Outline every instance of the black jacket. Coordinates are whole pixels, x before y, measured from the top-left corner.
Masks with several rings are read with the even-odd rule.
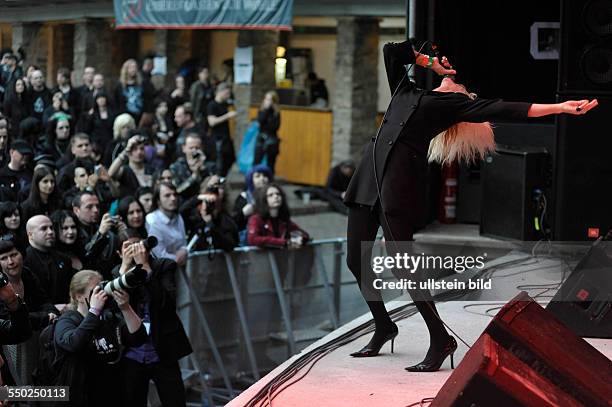
[[[260,110],[257,117],[260,127],[260,132],[264,133],[269,136],[277,137],[277,133],[280,126],[280,113],[278,113],[271,107],[264,110]]]
[[[89,312],[84,318],[78,311],[70,310],[64,313],[56,323],[54,339],[56,345],[59,369],[56,385],[67,385],[71,386],[70,402],[68,406],[97,406],[120,405],[119,390],[122,382],[120,364],[109,364],[102,360],[98,346],[94,343],[95,338],[106,337],[119,334],[122,346],[138,346],[146,341],[146,332],[142,323],[138,330],[131,335],[128,330],[122,318],[105,308],[105,320]]]
[[[147,290],[150,298],[149,310],[150,314],[152,343],[161,362],[174,362],[192,353],[192,348],[183,326],[176,312],[176,290],[175,277],[177,270],[177,264],[173,260],[152,258],[150,264],[153,272],[144,286],[130,290],[130,302],[134,310],[139,310],[138,303],[143,297],[143,290]],[[119,266],[112,271],[115,276],[119,276]]]
[[[51,250],[47,252],[43,252],[31,246],[26,249],[26,256],[24,265],[34,273],[39,280],[41,285],[53,304],[65,304],[70,302],[69,289],[71,279],[75,272],[72,268],[71,260],[55,250]]]
[[[49,313],[53,313],[59,316],[61,314],[51,302],[45,291],[42,287],[38,279],[28,268],[24,267],[21,276],[24,288],[24,300],[28,307],[28,313],[31,326],[34,331],[40,331],[49,324]],[[0,318],[8,318],[9,313],[8,309],[4,303],[0,301]]]
[[[79,245],[84,248],[84,255],[82,259],[84,267],[92,269],[101,273],[104,279],[110,279],[112,269],[115,265],[120,263],[120,259],[117,254],[117,250],[120,250],[119,242],[118,238],[114,232],[110,231],[103,235],[99,233],[98,225],[85,225],[79,222]]]
[[[377,181],[382,197],[384,210],[387,215],[405,217],[416,229],[425,225],[425,194],[427,167],[427,154],[430,141],[441,132],[460,122],[478,122],[502,120],[526,120],[530,103],[507,102],[477,98],[473,100],[461,93],[446,93],[419,89],[406,78],[406,66],[415,62],[412,45],[408,41],[401,43],[388,43],[383,48],[385,66],[390,87],[392,94],[397,89],[391,101],[377,136],[372,138],[365,147],[361,162],[351,180],[344,199],[347,206],[359,204],[374,207],[378,201]]]
[[[8,313],[8,319],[0,319],[0,344],[18,344],[24,342],[29,339],[32,334],[32,330],[28,316],[28,309],[26,305],[21,302],[17,309],[17,310]],[[11,373],[10,374],[9,364],[5,362],[0,369],[0,373],[4,385],[15,385],[15,381]],[[6,361],[6,357],[2,348],[0,345],[0,357]]]

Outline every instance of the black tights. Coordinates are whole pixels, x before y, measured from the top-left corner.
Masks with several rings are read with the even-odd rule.
[[[367,265],[371,264],[372,246],[379,228],[382,225],[384,235],[387,242],[394,240],[400,242],[413,240],[413,228],[408,220],[387,215],[388,225],[381,212],[379,204],[373,210],[367,206],[353,206],[349,208],[347,238],[347,265],[355,277],[375,321],[376,331],[379,335],[389,332],[392,327],[392,323],[383,301],[380,291],[373,287],[375,274],[370,266],[366,267],[362,274],[362,264]],[[431,293],[426,289],[416,289],[409,292],[418,310],[425,321],[430,335],[430,347],[442,346],[447,342],[448,334],[438,315]],[[388,255],[394,255],[395,250],[392,244],[386,244]],[[391,227],[392,233],[390,233],[389,226]],[[364,242],[370,242],[367,246]]]

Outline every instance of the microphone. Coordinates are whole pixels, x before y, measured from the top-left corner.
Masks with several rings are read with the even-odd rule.
[[[442,57],[440,54],[438,46],[434,43],[431,43],[431,50],[435,57],[437,58],[439,63],[446,68],[446,66],[442,65]],[[445,75],[443,76],[448,77],[454,80],[455,80],[455,75]]]

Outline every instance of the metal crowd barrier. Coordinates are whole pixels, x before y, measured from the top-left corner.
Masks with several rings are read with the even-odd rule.
[[[315,240],[299,250],[278,250],[253,247],[239,247],[228,253],[218,250],[190,251],[186,267],[181,268],[178,284],[178,310],[194,347],[195,365],[206,366],[211,377],[222,380],[229,401],[235,394],[232,382],[241,377],[254,382],[260,378],[260,372],[270,370],[277,364],[265,366],[269,347],[276,348],[277,355],[284,348],[283,361],[300,350],[299,342],[315,341],[340,325],[341,287],[349,285],[357,285],[344,264],[344,238]],[[347,321],[364,312],[365,306],[357,290],[351,287],[356,296],[353,302],[361,305],[347,312]],[[283,324],[281,332],[276,332],[279,321]],[[196,244],[195,238],[189,244],[190,249]]]

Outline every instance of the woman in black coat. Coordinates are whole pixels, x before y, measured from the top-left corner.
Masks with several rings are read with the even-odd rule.
[[[94,98],[94,107],[81,115],[79,125],[79,131],[89,134],[94,142],[101,146],[106,146],[113,141],[113,126],[116,115],[113,108],[109,104],[109,99],[106,93],[100,91]]]
[[[386,311],[380,292],[375,286],[375,275],[370,266],[362,270],[362,264],[371,264],[372,243],[382,225],[389,257],[399,252],[396,242],[413,240],[413,232],[423,226],[425,221],[425,181],[428,153],[430,160],[446,162],[458,159],[468,161],[494,148],[493,134],[488,124],[470,124],[502,119],[524,120],[528,118],[560,113],[583,114],[597,105],[597,101],[569,101],[558,104],[545,105],[507,102],[477,98],[450,77],[445,77],[440,87],[433,91],[419,89],[407,78],[405,66],[412,64],[429,67],[440,75],[452,75],[456,73],[444,59],[441,65],[438,59],[415,52],[410,42],[386,44],[383,50],[386,71],[393,96],[377,135],[365,148],[363,158],[350,183],[344,199],[349,209],[347,237],[347,264],[355,276],[374,318],[376,330],[369,344],[351,356],[358,357],[376,356],[384,343],[395,338],[399,332]],[[421,372],[438,370],[446,357],[453,354],[457,347],[456,339],[448,334],[435,306],[430,292],[426,289],[408,290],[428,328],[430,339],[430,346],[424,361],[405,370]],[[418,284],[422,271],[406,276]]]
[[[4,115],[10,120],[12,135],[15,137],[19,135],[18,131],[19,131],[21,121],[27,117],[28,117],[28,111],[26,97],[25,98],[26,86],[24,81],[22,78],[18,78],[10,84],[10,86],[6,93],[6,96],[4,102]]]
[[[281,123],[280,119],[279,96],[275,91],[270,91],[266,93],[258,114],[257,118],[260,127],[258,137],[257,135],[253,166],[261,163],[265,155],[267,158],[267,165],[271,170],[273,175],[275,172],[275,165],[276,159],[279,153],[279,146],[280,142],[277,133]]]

